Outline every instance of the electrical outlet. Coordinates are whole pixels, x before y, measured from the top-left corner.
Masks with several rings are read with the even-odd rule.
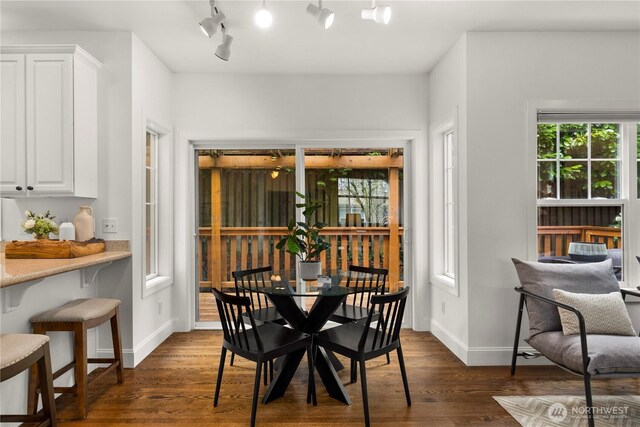
[[[103,218],[102,225],[102,229],[103,233],[117,233],[118,229],[118,219],[116,218]]]
[[[445,314],[446,311],[445,302],[443,301],[442,300],[441,307],[442,314]]]
[[[159,315],[162,314],[163,304],[161,301],[159,302],[158,303],[158,313]]]

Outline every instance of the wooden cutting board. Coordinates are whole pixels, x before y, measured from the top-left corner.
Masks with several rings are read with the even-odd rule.
[[[95,239],[87,242],[71,241],[45,240],[23,241],[14,241],[6,243],[5,252],[5,259],[61,259],[76,258],[94,254],[105,252],[105,245],[104,241]]]

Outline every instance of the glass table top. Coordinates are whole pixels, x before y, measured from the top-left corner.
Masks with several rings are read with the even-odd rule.
[[[264,287],[261,282],[256,290],[255,283],[253,283],[250,290],[271,295],[312,296],[343,296],[356,292],[355,286],[346,287],[347,272],[339,270],[331,272],[323,276],[319,276],[318,280],[310,281],[295,279],[295,270],[291,271],[283,271],[272,273],[265,278]],[[248,286],[243,286],[248,289]]]

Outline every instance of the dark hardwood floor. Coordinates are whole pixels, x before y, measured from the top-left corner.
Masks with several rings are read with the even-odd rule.
[[[371,418],[372,424],[383,426],[417,426],[518,425],[491,397],[495,395],[545,395],[560,394],[583,395],[583,380],[554,367],[520,367],[515,377],[510,376],[508,367],[466,367],[431,334],[403,330],[402,338],[413,404],[410,408],[406,406],[396,354],[388,366],[382,357],[367,364]],[[130,425],[198,425],[245,426],[249,424],[252,388],[255,365],[238,357],[234,367],[226,366],[222,384],[219,406],[214,408],[212,403],[220,351],[221,331],[196,331],[188,333],[175,333],[133,370],[125,370],[125,384],[115,385],[115,375],[102,378],[90,392],[89,414],[85,421],[63,422],[62,425],[105,426]],[[285,396],[267,405],[258,404],[257,425],[358,426],[363,424],[360,383],[350,384],[348,368],[339,373],[353,402],[350,407],[329,398],[321,383],[318,384],[318,406],[306,405],[306,363],[302,363]],[[594,394],[639,394],[640,380],[620,379],[616,380],[593,380]],[[74,416],[74,400],[66,396],[57,400],[59,418],[68,419]]]

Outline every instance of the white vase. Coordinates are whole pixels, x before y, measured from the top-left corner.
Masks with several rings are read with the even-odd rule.
[[[79,206],[79,212],[73,217],[73,225],[75,226],[76,236],[76,241],[86,241],[94,237],[94,225],[93,212],[91,206]]]
[[[316,280],[321,275],[322,265],[320,261],[300,261],[298,264],[301,279],[307,281]]]
[[[75,240],[75,226],[71,223],[67,222],[63,222],[59,227],[59,231],[58,235],[60,241],[67,240]]]

